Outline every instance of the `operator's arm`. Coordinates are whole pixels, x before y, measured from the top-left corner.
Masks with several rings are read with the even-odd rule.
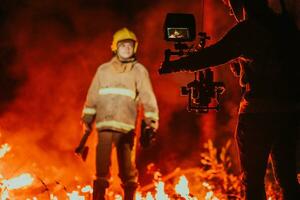
[[[242,55],[243,42],[245,37],[247,33],[246,34],[245,23],[241,22],[228,31],[218,42],[199,51],[191,55],[172,61],[164,62],[161,67],[159,71],[160,74],[175,72],[180,71],[195,71],[209,67],[216,66],[223,64],[229,61]]]
[[[145,121],[147,126],[153,128],[155,132],[158,128],[159,113],[158,108],[157,102],[152,86],[148,71],[146,69],[144,66],[140,65],[139,68],[139,75],[137,81],[137,88],[139,95],[139,97],[144,109],[144,115]]]

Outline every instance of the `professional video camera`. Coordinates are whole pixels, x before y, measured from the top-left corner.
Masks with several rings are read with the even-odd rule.
[[[196,33],[195,19],[193,14],[181,13],[168,13],[165,20],[164,25],[164,39],[167,41],[174,42],[175,51],[171,51],[170,49],[165,50],[165,62],[170,61],[170,57],[173,55],[180,57],[190,55],[199,51],[205,47],[206,41],[211,38],[204,32],[199,32],[198,35],[201,39],[197,45],[188,45],[187,42],[191,42],[195,40],[196,36],[195,31]],[[220,110],[219,101],[219,97],[225,90],[223,82],[214,82],[213,77],[213,72],[209,67],[204,70],[200,70],[195,72],[195,79],[189,83],[185,86],[181,88],[181,95],[188,96],[188,103],[187,110],[198,113],[207,113],[210,109]],[[213,104],[213,99],[215,100]]]

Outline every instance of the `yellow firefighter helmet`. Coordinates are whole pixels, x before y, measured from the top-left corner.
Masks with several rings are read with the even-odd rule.
[[[134,53],[136,53],[138,44],[137,38],[135,34],[131,31],[129,30],[125,27],[126,28],[123,28],[119,30],[113,35],[113,39],[111,47],[112,51],[115,52],[117,51],[117,46],[118,42],[122,41],[123,40],[133,40],[135,43],[134,49]]]

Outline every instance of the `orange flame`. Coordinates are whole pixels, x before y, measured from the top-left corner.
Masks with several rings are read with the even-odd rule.
[[[5,154],[11,150],[11,147],[6,143],[4,144],[2,144],[0,150],[0,158],[4,157]]]
[[[85,200],[85,197],[78,194],[80,193],[77,191],[72,191],[71,193],[67,193],[67,197],[68,196],[70,200]]]
[[[205,196],[205,200],[220,200],[216,197],[215,196],[213,190],[212,192],[212,187],[213,186],[209,185],[209,183],[205,182],[204,181],[202,185],[209,190],[211,190],[207,192]]]
[[[50,195],[50,200],[58,200],[58,199],[55,195],[51,194]]]
[[[152,196],[151,192],[147,192],[146,196],[146,200],[154,200],[153,196]]]
[[[179,181],[177,185],[175,185],[175,189],[176,193],[180,195],[181,197],[188,198],[189,194],[188,182],[185,176],[183,174],[181,177],[180,175]]]
[[[205,200],[219,200],[216,196],[215,198],[213,191],[209,191],[209,193],[208,191],[205,197]]]
[[[155,198],[161,200],[168,200],[170,199],[167,194],[166,194],[164,189],[165,183],[161,181],[158,181],[156,185],[156,193]]]
[[[136,192],[135,199],[136,200],[142,200],[142,194],[140,192]]]
[[[18,189],[27,186],[31,185],[33,181],[33,177],[28,173],[24,173],[20,175],[20,176],[6,180],[3,180],[2,183],[3,186],[0,186],[7,188],[9,190]]]
[[[9,199],[9,190],[12,190],[17,189],[31,185],[33,181],[33,177],[28,173],[24,173],[20,175],[20,176],[9,179],[5,179],[0,182],[1,200],[5,200]]]
[[[87,185],[85,186],[81,189],[82,194],[83,193],[88,193],[92,194],[93,192],[93,188],[89,185]]]
[[[5,190],[1,191],[1,200],[5,200],[9,199],[9,194],[7,189],[3,189]]]
[[[116,194],[115,196],[115,200],[122,200],[122,196],[120,194]]]

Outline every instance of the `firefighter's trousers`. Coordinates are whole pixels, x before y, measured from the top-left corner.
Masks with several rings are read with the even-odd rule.
[[[133,154],[134,136],[135,138],[134,132],[124,133],[109,130],[105,131],[98,131],[98,142],[96,152],[96,176],[98,180],[106,181],[108,183],[110,176],[111,155],[112,149],[112,145],[114,144],[116,148],[117,152],[118,165],[119,169],[119,176],[121,180],[123,185],[131,184],[133,183],[137,183],[138,176],[138,172],[135,166],[133,159]]]

